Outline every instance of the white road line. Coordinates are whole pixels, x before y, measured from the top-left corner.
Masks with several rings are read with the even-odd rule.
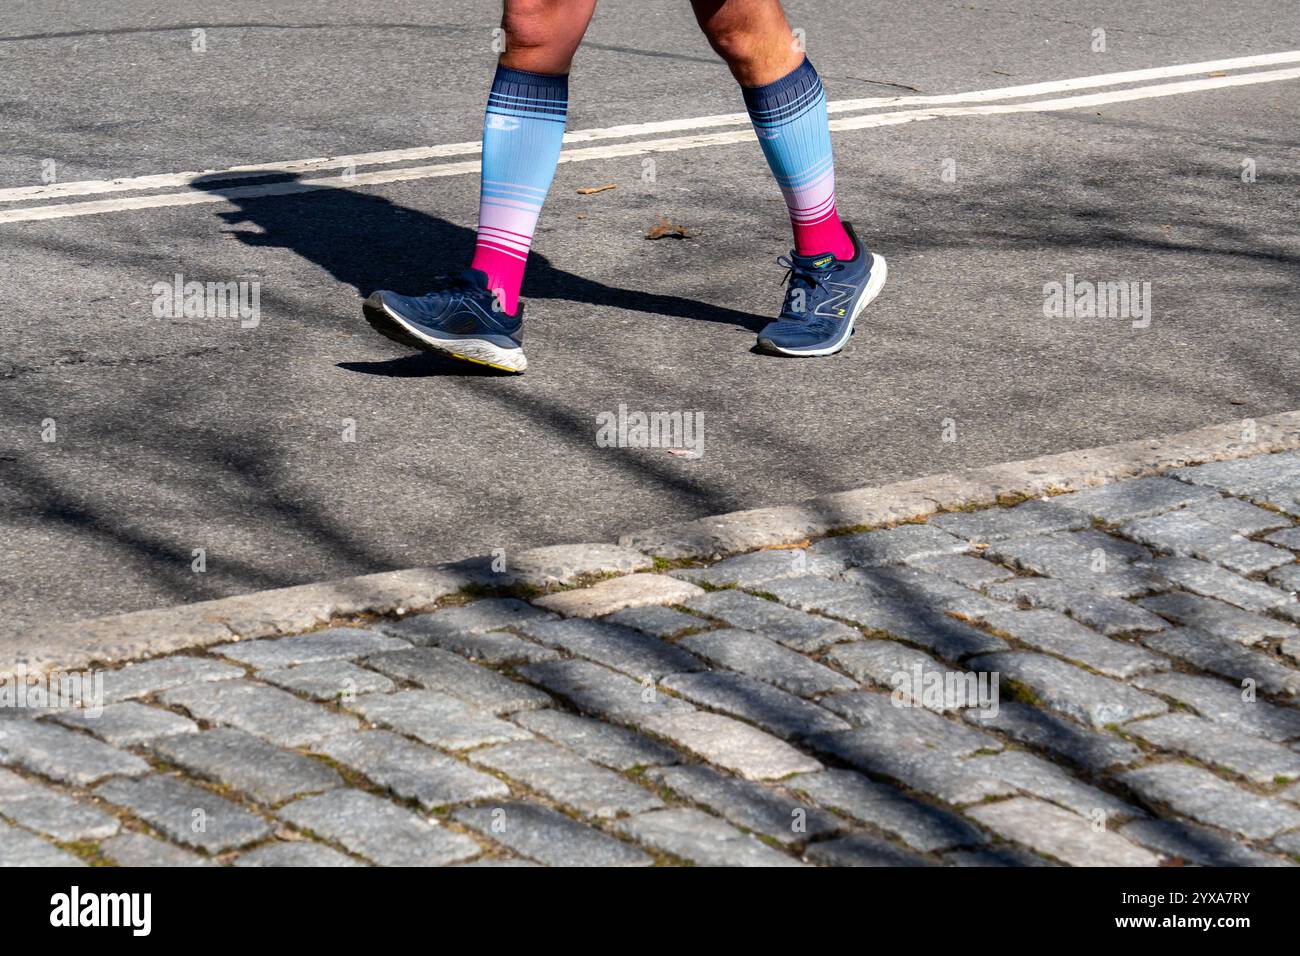
[[[0,211],[0,223],[47,220],[131,210],[235,201],[242,199],[295,194],[325,189],[372,185],[475,173],[480,169],[477,160],[357,173],[347,181],[337,176],[247,186],[227,185],[210,191],[199,189],[148,196],[137,196],[22,208]],[[987,104],[968,106],[945,106],[839,118],[829,121],[832,131],[860,129],[957,116],[981,116],[1088,108],[1108,104],[1264,83],[1300,79],[1300,68],[1209,78],[1011,104]],[[756,138],[750,127],[729,131],[563,150],[559,162],[569,163],[733,144]]]
[[[1288,69],[1160,84],[1123,90],[1031,101],[1024,103],[935,108],[830,120],[832,130],[852,130],[888,124],[873,121],[894,117],[896,123],[930,118],[1003,114],[1023,112],[1046,112],[1086,108],[1108,104],[1264,83],[1300,79],[1300,68]]]
[[[205,179],[222,182],[256,178],[278,173],[302,173],[332,169],[345,169],[350,166],[366,166],[435,158],[478,154],[481,150],[481,142],[466,142],[360,154],[238,166],[220,170],[192,171],[108,180],[90,180],[0,189],[0,202],[18,201],[188,186]]]
[[[476,141],[338,156],[238,166],[222,170],[206,170],[105,180],[91,180],[0,189],[0,203],[190,186],[200,179],[227,181],[252,178],[278,172],[296,174],[478,154],[482,145]],[[951,94],[879,97],[831,101],[827,109],[832,114],[899,106],[934,106],[1003,100],[1206,73],[1245,69],[1300,61],[1300,50],[1273,53],[1105,74]],[[747,113],[734,113],[573,131],[564,135],[565,144],[572,144],[749,124]]]
[[[1199,73],[1213,73],[1300,62],[1300,51],[1285,51],[1276,53],[1197,63],[1145,69],[955,94],[922,95],[837,101],[827,107],[830,112],[853,111],[871,106],[940,105],[1037,96],[1045,94],[1187,76]]]

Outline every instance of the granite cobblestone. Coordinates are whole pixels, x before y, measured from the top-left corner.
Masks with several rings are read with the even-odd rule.
[[[553,865],[1014,866],[1295,865],[1300,840],[1300,451],[1190,466],[1018,504],[934,513],[932,499],[877,520],[884,526],[672,568],[612,545],[565,545],[524,552],[494,597],[455,597],[429,611],[193,649],[104,671],[103,697],[80,709],[0,707],[0,861],[29,865],[82,865],[61,843],[99,863],[150,866]],[[949,693],[998,675],[973,702]],[[521,581],[558,588],[545,595],[517,586]]]

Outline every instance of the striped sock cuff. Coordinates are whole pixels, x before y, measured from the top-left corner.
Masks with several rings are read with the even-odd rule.
[[[564,123],[567,113],[568,91],[568,74],[555,75],[526,72],[498,65],[488,103],[488,112],[519,117],[524,116]]]
[[[769,84],[756,87],[742,87],[742,92],[748,112],[755,125],[767,127],[786,124],[796,119],[816,104],[823,94],[820,80],[810,61],[806,57],[799,66],[785,76]]]

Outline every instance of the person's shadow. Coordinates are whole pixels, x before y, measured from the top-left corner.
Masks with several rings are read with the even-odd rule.
[[[438,275],[456,274],[471,260],[476,233],[430,214],[400,206],[381,196],[353,191],[340,179],[339,188],[313,188],[300,185],[298,175],[285,173],[250,179],[199,178],[193,186],[225,197],[238,208],[218,215],[232,226],[254,224],[262,230],[233,232],[245,245],[287,248],[326,270],[339,281],[353,286],[363,299],[379,288],[407,294],[420,294],[436,287]],[[691,299],[610,286],[555,268],[543,254],[531,253],[523,290],[524,298],[559,299],[659,315],[733,324],[757,333],[768,320],[760,316]],[[343,362],[338,366],[351,371],[401,377],[437,374],[495,375],[491,369],[439,357],[434,353],[421,353],[382,362]],[[358,301],[356,313],[357,324],[364,326]]]

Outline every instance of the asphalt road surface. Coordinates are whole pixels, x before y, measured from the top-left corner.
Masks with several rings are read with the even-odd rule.
[[[359,302],[376,287],[420,293],[468,260],[477,212],[477,141],[493,65],[494,0],[11,2],[0,13],[0,633],[23,627],[555,542],[610,539],[624,530],[925,474],[1157,434],[1300,407],[1300,7],[1292,0],[1102,3],[1085,0],[875,3],[793,0],[786,4],[832,99],[841,211],[890,263],[890,282],[844,353],[828,360],[781,360],[752,352],[754,333],[779,306],[789,222],[758,148],[746,132],[738,90],[697,31],[685,0],[604,1],[573,70],[569,131],[602,131],[569,147],[544,212],[526,285],[528,374],[507,379],[403,350],[365,325]],[[704,456],[598,445],[597,417],[619,409],[701,414]],[[156,318],[154,285],[183,280],[257,284],[257,325],[222,317]],[[1068,279],[1149,287],[1150,320],[1044,316],[1045,289]],[[174,175],[266,163],[290,164],[270,178]],[[690,238],[644,239],[661,217],[686,227]]]

